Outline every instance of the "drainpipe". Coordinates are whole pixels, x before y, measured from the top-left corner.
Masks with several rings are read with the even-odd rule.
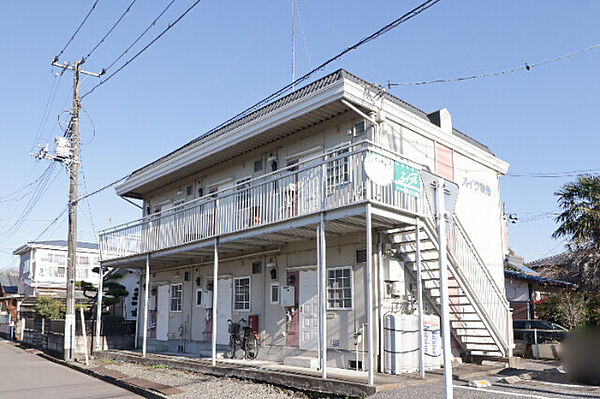
[[[144,288],[144,297],[143,320],[143,330],[142,353],[143,358],[146,356],[147,344],[148,319],[148,310],[149,290],[150,268],[150,254],[147,254],[146,259],[145,277]]]
[[[96,338],[94,348],[95,351],[99,351],[104,346],[101,342],[101,322],[102,308],[103,286],[103,268],[100,263],[99,270],[99,276],[97,297],[96,310],[96,319],[95,332]]]
[[[217,330],[217,312],[218,280],[218,239],[215,237],[214,246],[213,282],[212,314],[212,335],[211,339],[212,343],[212,365],[215,366],[216,364],[216,352]]]

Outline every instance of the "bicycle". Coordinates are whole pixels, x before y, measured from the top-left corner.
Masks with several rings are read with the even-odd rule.
[[[234,359],[236,355],[237,348],[244,350],[244,358],[254,360],[258,354],[260,343],[259,337],[257,333],[251,331],[250,327],[246,325],[242,326],[242,323],[246,324],[246,319],[241,319],[236,323],[229,319],[228,322],[228,331],[230,335],[231,358]]]

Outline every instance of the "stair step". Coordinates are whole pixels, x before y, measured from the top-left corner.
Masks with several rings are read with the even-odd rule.
[[[316,357],[300,356],[289,356],[284,358],[283,364],[289,366],[294,366],[307,368],[316,369],[318,365],[318,360]]]

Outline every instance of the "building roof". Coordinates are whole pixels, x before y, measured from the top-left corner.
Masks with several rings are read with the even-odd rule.
[[[368,89],[376,90],[388,100],[419,117],[425,120],[430,121],[427,113],[412,105],[386,92],[382,91],[374,85],[350,73],[343,69],[340,69],[303,87],[248,114],[242,115],[229,121],[216,129],[212,129],[202,134],[196,138],[175,150],[135,171],[128,178],[128,180],[144,173],[148,170],[164,163],[184,152],[200,147],[206,143],[222,135],[254,120],[274,112],[293,102],[299,101],[316,91],[344,80],[346,79],[363,86]],[[494,155],[489,148],[483,144],[456,129],[452,129],[452,134],[461,139],[492,155]]]
[[[538,259],[528,263],[529,266],[535,268],[546,266],[568,265],[572,260],[573,256],[573,252],[567,251],[565,252],[548,257]]]
[[[537,274],[526,273],[510,270],[505,269],[504,271],[505,277],[513,278],[527,281],[550,285],[562,286],[574,288],[578,288],[578,285],[570,282],[543,277]]]
[[[18,248],[13,251],[13,255],[18,255],[25,252],[30,248],[41,246],[47,246],[68,247],[68,242],[65,240],[50,240],[46,241],[32,241],[25,244]],[[98,250],[98,244],[94,243],[84,242],[77,242],[77,248],[94,250]]]
[[[16,294],[18,291],[18,285],[19,273],[15,271],[5,271],[0,273],[0,281],[1,291],[5,294]]]

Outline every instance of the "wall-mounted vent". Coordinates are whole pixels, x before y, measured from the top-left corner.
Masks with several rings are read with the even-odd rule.
[[[367,259],[367,256],[366,249],[357,249],[356,252],[356,262],[357,264],[361,263],[365,263]]]
[[[253,274],[257,274],[262,272],[262,263],[259,261],[252,263],[252,272]]]
[[[338,339],[332,339],[331,342],[331,346],[334,347],[340,347],[340,340]]]
[[[362,361],[358,361],[358,362],[356,360],[349,360],[349,369],[358,370],[362,370]],[[358,367],[357,364],[357,362],[358,363]]]
[[[190,275],[189,271],[185,271],[184,274],[184,281],[190,281]]]

